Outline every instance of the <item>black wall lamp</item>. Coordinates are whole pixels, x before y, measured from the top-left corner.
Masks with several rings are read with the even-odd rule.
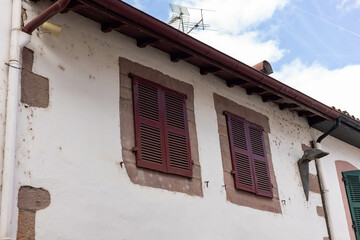
[[[308,201],[309,193],[309,162],[312,160],[321,158],[329,154],[329,153],[323,151],[319,149],[314,148],[310,148],[310,149],[305,150],[303,155],[301,159],[298,160],[298,164],[300,172],[301,179],[303,186],[306,198],[307,202]]]

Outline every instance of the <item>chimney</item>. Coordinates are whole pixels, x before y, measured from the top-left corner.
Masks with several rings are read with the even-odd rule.
[[[274,72],[273,71],[271,66],[269,62],[265,60],[251,67],[267,75],[269,75]]]

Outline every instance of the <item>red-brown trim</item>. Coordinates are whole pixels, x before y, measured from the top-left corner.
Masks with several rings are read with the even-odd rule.
[[[221,68],[227,71],[234,72],[242,75],[257,86],[261,87],[280,94],[286,98],[297,103],[302,106],[315,112],[320,116],[330,120],[338,118],[340,114],[339,112],[304,94],[284,84],[279,81],[264,74],[241,62],[187,35],[143,12],[129,5],[122,1],[114,0],[78,0],[83,3],[90,2],[100,7],[102,11],[110,16],[114,14],[126,19],[137,27],[154,35],[170,42],[176,47],[213,65]]]

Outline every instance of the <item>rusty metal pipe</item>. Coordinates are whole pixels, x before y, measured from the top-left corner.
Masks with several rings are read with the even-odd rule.
[[[71,0],[59,0],[56,2],[30,22],[25,25],[22,30],[24,32],[29,34],[33,34],[31,33],[42,24],[48,20],[55,15],[64,10]]]

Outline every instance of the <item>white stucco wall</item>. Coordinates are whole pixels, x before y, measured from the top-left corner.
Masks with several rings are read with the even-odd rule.
[[[358,169],[360,169],[360,149],[345,143],[341,141],[330,136],[328,136],[321,143],[322,150],[331,154],[321,159],[324,165],[324,169],[326,178],[326,182],[328,186],[329,205],[328,206],[329,212],[334,220],[333,227],[334,227],[333,236],[332,236],[334,240],[350,239],[348,224],[345,213],[343,196],[341,192],[340,185],[344,183],[339,181],[335,161],[344,161],[350,163]],[[314,135],[318,135],[320,133],[314,129]],[[345,198],[345,204],[347,204],[347,200]]]
[[[27,47],[35,51],[34,72],[50,79],[50,105],[45,109],[28,107],[21,103],[19,109],[16,181],[17,187],[24,185],[44,188],[51,193],[51,203],[49,207],[36,213],[36,239],[128,239],[245,239],[249,240],[266,239],[323,239],[327,234],[325,220],[317,215],[316,206],[322,206],[320,195],[310,192],[310,199],[306,202],[296,163],[302,155],[301,144],[308,144],[312,138],[306,120],[289,111],[281,111],[275,104],[262,102],[260,96],[250,96],[240,87],[229,88],[220,80],[211,75],[201,76],[197,68],[184,62],[172,63],[167,54],[150,47],[138,48],[134,40],[115,32],[105,34],[100,31],[100,25],[71,12],[64,15],[57,15],[50,21],[62,26],[63,30],[59,38],[46,34],[33,34],[32,41]],[[204,187],[204,197],[197,197],[132,184],[125,170],[118,165],[122,160],[120,137],[119,94],[119,74],[118,61],[119,55],[194,86],[195,112],[202,180],[209,181],[209,188]],[[271,132],[269,136],[272,156],[283,214],[276,214],[232,204],[226,200],[217,123],[213,100],[214,92],[265,115],[269,118]],[[49,4],[41,2],[34,9],[24,2],[30,19]],[[316,170],[312,162],[310,172],[315,174]],[[14,219],[17,219],[17,209],[14,209]]]

